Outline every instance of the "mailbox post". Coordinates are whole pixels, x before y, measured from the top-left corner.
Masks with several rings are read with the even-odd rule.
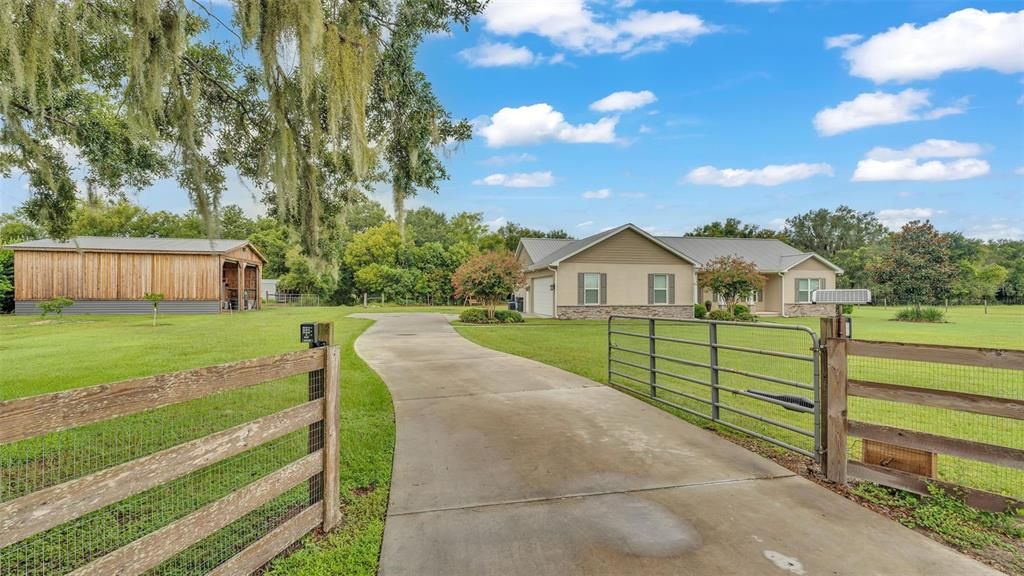
[[[333,323],[301,323],[300,328],[300,342],[308,344],[310,348],[315,348],[333,345]],[[312,371],[308,374],[308,401],[318,400],[325,397],[325,388],[328,384],[325,380],[325,371],[321,369]],[[324,424],[322,420],[308,425],[308,452],[312,453],[324,448]],[[322,471],[308,479],[309,505],[315,504],[324,497],[324,476]]]

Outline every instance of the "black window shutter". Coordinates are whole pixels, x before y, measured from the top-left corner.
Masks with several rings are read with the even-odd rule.
[[[675,274],[668,274],[668,298],[667,300],[668,304],[675,304]]]
[[[607,304],[607,273],[600,273],[600,304],[604,305]]]
[[[584,298],[585,290],[585,274],[581,272],[582,273],[578,273],[578,304],[582,306],[585,302],[585,296]]]
[[[654,274],[648,274],[648,304],[654,304]]]

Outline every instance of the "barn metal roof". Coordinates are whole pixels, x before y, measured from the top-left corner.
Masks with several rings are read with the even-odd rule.
[[[205,253],[216,254],[225,253],[248,244],[247,240],[212,239],[148,238],[78,236],[65,241],[59,241],[51,239],[34,240],[6,246],[6,248],[14,250],[36,250],[47,251],[60,250],[93,251],[143,252],[186,253]]]
[[[732,255],[754,262],[760,272],[783,272],[810,258],[814,258],[840,273],[842,269],[816,254],[803,252],[781,241],[774,239],[654,236],[647,236],[655,241],[662,244],[685,259],[692,261],[699,266],[716,257]],[[521,243],[533,263],[526,269],[534,270],[557,264],[560,260],[590,247],[627,228],[639,230],[635,225],[627,224],[578,240],[568,240],[537,238],[522,238]]]

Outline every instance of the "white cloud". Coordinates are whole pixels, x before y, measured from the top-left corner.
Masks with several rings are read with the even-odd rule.
[[[504,217],[499,217],[492,220],[486,221],[484,223],[490,230],[494,231],[500,228],[505,225],[509,221]]]
[[[929,208],[909,208],[905,209],[886,209],[878,211],[876,215],[878,219],[883,225],[892,230],[896,230],[902,227],[909,222],[915,220],[923,220],[932,218],[937,215],[945,212],[941,210],[936,210]]]
[[[492,156],[484,160],[480,161],[480,164],[491,166],[502,166],[528,162],[532,162],[537,160],[537,156],[527,153],[522,153],[520,154],[513,154]]]
[[[852,180],[857,181],[949,181],[969,179],[987,174],[991,168],[986,161],[972,157],[982,154],[985,150],[981,144],[938,139],[929,139],[902,150],[880,147],[872,148],[857,165]],[[947,161],[933,160],[922,163],[918,160],[928,158],[955,158],[956,160]]]
[[[983,240],[997,240],[1001,239],[1018,240],[1024,240],[1024,229],[1019,222],[1012,222],[1006,219],[997,219],[989,223],[969,228],[966,233],[967,236]]]
[[[582,194],[583,199],[608,199],[611,195],[611,189],[606,188],[595,190],[587,191]]]
[[[594,123],[572,125],[567,122],[562,114],[545,102],[516,108],[503,108],[486,120],[479,122],[477,130],[486,139],[488,147],[498,147],[514,145],[536,144],[548,140],[553,140],[570,143],[612,143],[616,141],[615,130],[618,119],[611,117],[602,118]]]
[[[644,90],[639,92],[623,91],[615,92],[601,99],[594,102],[590,105],[590,109],[595,111],[602,112],[630,111],[648,105],[658,100],[654,93],[648,90]]]
[[[481,179],[474,180],[473,185],[500,186],[514,188],[525,188],[548,187],[554,185],[554,178],[552,172],[548,171],[541,172],[519,173],[508,174],[502,173],[491,174]]]
[[[653,129],[647,125],[645,124],[641,124],[638,129],[638,132],[642,134],[652,133]]]
[[[589,227],[593,225],[593,221],[587,220],[589,221],[582,222],[577,224],[575,228],[585,228]]]
[[[883,147],[875,147],[866,154],[866,158],[885,161],[907,159],[932,158],[963,158],[981,155],[984,151],[984,147],[978,143],[962,142],[953,140],[929,139],[905,149],[900,150]]]
[[[690,171],[684,179],[692,184],[713,185],[728,187],[736,187],[748,185],[775,186],[789,182],[807,179],[817,175],[833,176],[833,169],[829,164],[823,163],[810,164],[806,163],[783,165],[771,165],[756,169],[720,169],[713,166],[703,166]]]
[[[974,9],[963,9],[921,27],[908,23],[873,36],[864,42],[846,49],[843,56],[849,62],[851,75],[870,79],[877,83],[892,81],[904,82],[935,78],[947,72],[987,68],[1006,74],[1024,72],[1024,50],[1021,39],[1024,28],[1024,10],[1017,12],[990,12]]]
[[[1015,169],[1015,174],[1024,176],[1024,166],[1022,166]]]
[[[848,33],[830,37],[826,37],[824,42],[826,49],[843,48],[847,48],[861,40],[863,36],[859,34]]]
[[[484,42],[476,46],[459,51],[459,56],[473,67],[527,66],[535,63],[537,56],[528,48],[505,43],[496,43]]]
[[[617,194],[622,198],[637,199],[646,197],[646,194],[642,192],[628,192],[624,193]]]
[[[658,50],[672,43],[689,43],[698,36],[715,32],[717,27],[709,25],[697,16],[676,11],[656,12],[637,10],[630,12],[622,19],[606,21],[589,8],[583,0],[568,0],[523,2],[515,0],[495,0],[489,4],[482,16],[485,30],[498,35],[515,36],[528,33],[540,36],[565,49],[580,53],[623,53]]]
[[[852,100],[842,102],[834,108],[826,108],[815,114],[814,125],[819,134],[829,136],[876,125],[885,125],[913,121],[937,119],[949,115],[963,113],[966,109],[966,100],[962,99],[953,106],[940,108],[932,107],[928,90],[907,89],[899,93],[891,94],[882,92],[862,93]]]
[[[969,179],[987,174],[991,170],[988,162],[974,158],[968,158],[945,162],[936,160],[920,163],[915,158],[895,160],[881,160],[867,159],[859,161],[852,179],[858,181],[951,181]]]

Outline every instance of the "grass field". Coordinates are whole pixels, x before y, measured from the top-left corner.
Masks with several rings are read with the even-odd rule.
[[[304,321],[335,321],[335,342],[342,347],[341,396],[341,486],[345,513],[343,527],[275,565],[271,574],[375,574],[383,530],[394,445],[394,424],[391,398],[384,383],[353,353],[353,341],[373,321],[347,317],[363,308],[276,308],[254,313],[210,316],[164,316],[156,328],[146,316],[69,316],[60,322],[32,317],[0,316],[0,400],[63,390],[302,349],[298,339],[298,324]],[[306,397],[306,378],[300,376],[0,447],[0,502],[301,403]],[[0,551],[0,574],[64,573],[83,559],[94,558],[180,517],[305,454],[306,434],[303,430],[119,503]],[[156,574],[196,574],[205,572],[266,532],[266,525],[304,505],[307,486],[301,485],[155,570]]]
[[[554,365],[598,381],[608,381],[607,322],[532,319],[524,325],[458,326],[459,333],[479,344]],[[1024,307],[992,306],[986,316],[981,307],[952,308],[945,324],[915,324],[889,321],[895,309],[858,308],[853,315],[855,338],[998,348],[1024,348]],[[851,398],[849,414],[854,419],[1024,449],[1024,428],[1019,421],[889,402]],[[1024,374],[1012,371],[863,358],[850,358],[851,378],[978,393],[1024,400]],[[721,392],[720,403],[735,410],[722,409],[724,421],[780,439],[805,450],[813,450],[813,415],[796,412],[736,393]],[[818,331],[818,318],[773,318],[753,327],[719,327],[719,343],[755,348],[765,348],[797,354],[809,354],[810,338],[802,332],[768,329],[771,322],[805,326]],[[939,477],[961,484],[1024,498],[1024,472],[940,455]],[[808,384],[814,380],[809,362],[724,350],[719,352],[719,365]],[[659,373],[659,396],[684,408],[704,414],[709,412],[710,388],[693,382]],[[795,393],[811,400],[812,391],[729,373],[721,375],[719,385],[743,392]],[[708,363],[708,348],[659,340],[656,353],[694,362]],[[614,361],[615,383],[647,395],[649,387],[628,378],[649,379],[647,370]],[[706,325],[658,323],[658,335],[707,342]],[[705,382],[710,380],[708,368],[659,360],[659,369]],[[613,334],[612,344],[646,353],[647,339]],[[647,323],[616,320],[615,330],[646,334]],[[649,361],[645,356],[615,349],[612,359],[644,365]],[[736,411],[768,417],[788,425],[787,430]],[[707,426],[707,421],[675,409],[676,413],[695,423]],[[851,456],[860,459],[861,444],[851,442]]]

